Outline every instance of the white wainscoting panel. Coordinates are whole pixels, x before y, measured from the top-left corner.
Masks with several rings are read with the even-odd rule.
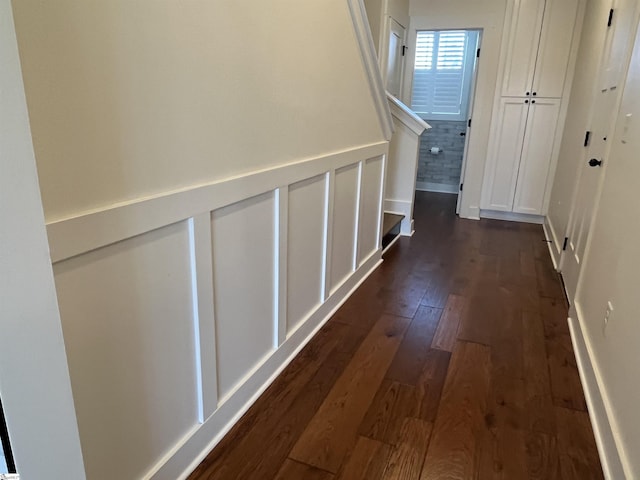
[[[87,478],[98,480],[114,478],[115,471],[120,478],[140,478],[199,424],[199,405],[196,368],[195,323],[192,294],[192,272],[188,221],[182,221],[54,264],[54,272]]]
[[[379,248],[381,223],[380,225],[382,202],[381,202],[383,186],[383,157],[377,157],[366,160],[363,164],[360,209],[359,232],[358,259],[358,266]]]
[[[325,226],[327,186],[327,175],[325,174],[289,186],[288,214],[287,273],[287,335],[294,330],[322,303],[324,258]]]
[[[380,142],[220,181],[133,200],[49,223],[47,227],[87,476],[96,480],[118,477],[160,480],[185,479],[215,445],[357,287],[381,263],[380,230],[384,167],[389,143]]]
[[[214,294],[218,380],[218,390],[221,402],[231,393],[253,369],[257,367],[276,346],[276,266],[274,260],[276,246],[275,195],[270,192],[212,212],[212,230]]]
[[[330,288],[332,294],[354,270],[355,250],[356,244],[355,239],[357,230],[360,168],[359,164],[352,164],[335,171],[334,185],[332,243],[331,247]]]

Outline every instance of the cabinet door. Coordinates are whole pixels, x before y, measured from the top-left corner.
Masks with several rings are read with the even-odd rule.
[[[548,176],[550,168],[554,146],[560,106],[560,99],[535,99],[531,104],[527,120],[527,125],[519,171],[517,178],[514,206],[513,211],[519,213],[542,215]]]
[[[485,209],[501,211],[512,211],[514,195],[526,126],[529,100],[522,98],[502,98],[499,111],[496,117],[496,122],[492,130],[492,136],[483,188],[481,207]]]
[[[558,98],[562,97],[575,31],[578,13],[579,0],[547,0],[544,15],[532,90],[539,97]]]
[[[517,0],[515,4],[508,41],[507,59],[505,67],[502,96],[525,96],[527,92],[531,92],[532,88],[542,21],[544,13],[545,0]]]

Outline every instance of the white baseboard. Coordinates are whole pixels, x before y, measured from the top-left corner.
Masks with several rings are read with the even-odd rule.
[[[399,239],[401,236],[402,235],[397,235],[397,236],[393,238],[389,244],[383,249],[382,254],[386,253]]]
[[[381,250],[376,250],[331,296],[317,311],[313,314],[268,358],[264,362],[240,388],[234,395],[237,399],[231,399],[223,405],[193,433],[190,438],[172,454],[152,478],[176,478],[180,480],[186,480],[189,476],[238,421],[333,315],[349,298],[357,289],[382,263]],[[189,466],[181,472],[175,468],[185,460],[177,456],[181,454],[191,456]],[[214,438],[194,457],[191,452],[207,438]]]
[[[578,305],[572,311],[575,317],[568,319],[572,341],[577,363],[598,450],[604,474],[607,480],[623,480],[630,478],[625,474],[625,470],[608,412],[606,394],[602,389],[596,364],[592,360],[591,350],[587,339],[582,329],[580,318],[580,309]]]
[[[550,254],[555,271],[559,271],[559,259],[556,258],[556,250],[553,244],[554,241],[549,228],[546,220],[542,225],[545,238]]]
[[[562,271],[562,262],[563,252],[562,250],[564,238],[559,237],[556,229],[551,222],[549,217],[547,215],[543,224],[544,233],[547,240],[554,243],[549,243],[549,247],[553,263],[557,271]]]
[[[416,184],[416,190],[420,191],[424,191],[438,193],[459,194],[459,188],[458,184],[454,185],[441,184],[429,182],[422,182],[418,181]]]
[[[525,223],[540,224],[541,226],[544,222],[544,216],[524,214],[511,212],[504,212],[500,211],[488,210],[480,209],[480,217],[483,218],[499,220],[510,221]]]

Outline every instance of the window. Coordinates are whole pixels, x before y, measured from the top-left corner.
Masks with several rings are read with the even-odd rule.
[[[418,31],[417,33],[411,108],[424,119],[431,120],[439,119],[458,120],[462,121],[467,119],[468,99],[471,89],[471,84],[475,62],[478,37],[478,31],[451,30],[449,31]]]

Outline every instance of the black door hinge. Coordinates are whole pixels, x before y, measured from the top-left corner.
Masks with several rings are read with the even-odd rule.
[[[584,143],[584,147],[586,147],[590,145],[591,133],[591,131],[586,131],[585,136]]]
[[[480,56],[481,49],[479,48],[478,47],[476,57],[479,58]]]
[[[460,189],[458,190],[463,191],[463,183],[460,184]]]
[[[468,122],[468,127],[471,127],[472,121],[472,119],[469,119]]]
[[[402,48],[402,56],[405,56],[406,51],[408,48],[407,46],[403,45]]]
[[[567,237],[565,237],[562,250],[565,251],[567,248],[569,238]]]
[[[614,14],[614,9],[610,9],[607,26],[609,27],[613,26],[612,25]]]

